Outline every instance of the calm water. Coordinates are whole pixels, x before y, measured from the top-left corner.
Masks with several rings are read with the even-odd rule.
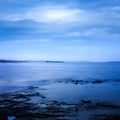
[[[114,102],[115,104],[119,104],[120,98],[120,63],[71,63],[67,62],[69,63],[0,63],[0,92],[2,92],[16,90],[29,86],[39,86],[39,87],[43,94],[45,94],[48,99],[49,99],[72,102],[77,102],[81,100],[82,99],[88,99],[104,101],[110,102]],[[81,85],[81,84],[76,85],[71,82],[69,83],[64,82],[64,81],[68,80],[76,80],[76,79],[80,80],[89,81],[93,81],[97,79],[103,80],[105,81],[101,84],[94,84],[90,83]],[[58,82],[61,81],[63,82]]]

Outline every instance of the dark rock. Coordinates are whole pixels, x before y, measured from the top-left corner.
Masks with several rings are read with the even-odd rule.
[[[83,84],[84,81],[82,80],[71,80],[72,83],[77,84]]]
[[[39,88],[34,86],[29,86],[28,89],[33,90]]]
[[[75,112],[78,112],[79,110],[79,106],[77,104],[75,107]]]
[[[99,84],[103,82],[102,80],[96,80],[91,83],[95,84]]]
[[[0,120],[7,120],[7,116],[15,116],[17,120],[19,120],[19,118],[22,120],[38,120],[39,117],[39,119],[52,120],[60,120],[60,119],[57,118],[61,118],[61,120],[64,120],[65,117],[77,112],[81,110],[86,109],[88,110],[96,108],[98,109],[105,108],[110,108],[115,109],[119,106],[116,106],[109,104],[98,102],[97,103],[93,101],[89,100],[81,100],[80,103],[77,104],[55,101],[45,99],[43,98],[46,98],[37,91],[33,89],[35,88],[30,88],[24,90],[11,93],[1,94],[0,95]],[[94,120],[95,117],[91,116],[90,120]],[[95,120],[97,120],[96,118]],[[102,120],[101,118],[100,120]],[[22,119],[23,118],[25,119]]]
[[[112,114],[102,114],[100,115],[94,115],[90,116],[89,120],[120,120],[120,115]]]
[[[0,120],[7,120],[7,116],[0,114]]]
[[[96,107],[100,107],[111,108],[120,108],[120,106],[116,105],[118,106],[106,103],[102,103],[98,102],[97,104],[96,102]]]
[[[69,104],[68,106],[65,102],[64,105],[62,102],[54,101],[50,101],[46,100],[44,96],[35,91],[33,87],[30,88],[26,89],[28,90],[19,91],[9,94],[0,94],[0,115],[5,115],[3,116],[2,116],[0,120],[7,120],[6,116],[15,116],[16,118],[20,117],[29,118],[25,120],[27,120],[31,117],[32,119],[32,117],[44,119],[48,118],[63,117],[69,114],[70,113]],[[68,107],[62,107],[66,105]],[[35,101],[34,99],[35,96]]]
[[[93,102],[90,100],[81,100],[81,102],[85,104],[89,104]]]

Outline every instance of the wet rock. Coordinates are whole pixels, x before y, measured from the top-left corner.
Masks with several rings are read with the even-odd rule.
[[[78,85],[76,84],[81,84],[81,85],[89,83],[87,82],[89,81],[81,80],[67,80],[66,82],[68,83],[72,83]]]
[[[93,81],[91,80],[86,80],[72,79],[68,79],[66,80],[62,81],[64,80],[59,80],[55,81],[58,82],[62,83],[63,82],[68,83],[72,83],[77,85],[80,84],[82,85],[90,83],[95,84],[100,84],[104,82],[104,80],[100,80],[98,79]]]
[[[78,108],[92,109],[98,109],[101,108],[99,109],[104,108],[116,109],[120,109],[120,106],[118,105],[111,104],[102,102],[97,102],[89,100],[80,100],[82,101],[78,104],[76,104],[80,107]]]
[[[52,120],[71,120],[65,117],[69,116],[72,115],[72,114],[84,109],[91,110],[89,109],[110,108],[115,109],[119,106],[115,106],[110,104],[100,102],[96,102],[91,100],[81,100],[80,103],[72,104],[64,102],[55,101],[55,100],[52,101],[45,99],[46,98],[37,91],[37,90],[38,89],[34,87],[12,93],[0,94],[0,115],[5,115],[1,117],[4,119],[1,119],[0,117],[0,120],[7,120],[6,116],[15,116],[16,118],[16,120],[38,120],[39,117],[39,119]],[[90,119],[92,120],[94,118]]]
[[[8,120],[6,115],[4,115],[0,114],[0,120]]]
[[[28,89],[33,90],[35,89],[38,89],[38,87],[34,86],[28,86],[27,90]]]
[[[18,117],[17,120],[74,120],[69,117],[59,117],[51,118],[47,118],[43,119],[37,118],[33,117],[35,118],[31,117],[28,118],[24,117]],[[79,119],[74,119],[77,120]]]
[[[112,114],[102,114],[100,115],[94,115],[90,116],[89,120],[120,120],[120,115]]]
[[[82,85],[83,81],[81,80],[72,80],[72,83],[76,84],[80,84],[81,83]]]
[[[100,84],[104,81],[100,80],[96,80],[91,83],[95,84]]]
[[[50,101],[46,100],[44,96],[33,90],[35,88],[29,88],[31,89],[20,91],[19,93],[19,91],[9,94],[1,94],[0,97],[0,115],[4,114],[2,115],[5,115],[1,117],[4,119],[0,119],[1,120],[7,120],[6,116],[11,116],[20,117],[29,118],[25,120],[27,120],[31,117],[36,118],[41,118],[45,119],[48,118],[63,117],[69,114],[70,112],[69,105],[66,104],[61,102],[55,101]],[[65,105],[67,106],[69,107],[65,107]],[[35,97],[35,101],[34,99]]]
[[[102,103],[98,102],[96,103],[96,107],[109,108],[120,108],[120,106],[111,104],[105,103],[104,103],[100,102]]]
[[[85,84],[89,82],[87,81],[74,79],[69,79],[65,80],[64,81],[62,80],[58,80],[55,82],[61,82],[59,83],[63,82],[68,83],[72,83],[77,85],[78,84]]]
[[[78,112],[79,110],[79,106],[77,104],[75,107],[75,112]]]
[[[93,102],[90,100],[81,100],[81,102],[85,104],[89,104]]]

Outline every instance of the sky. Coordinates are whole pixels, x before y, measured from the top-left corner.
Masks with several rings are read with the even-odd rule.
[[[0,59],[4,59],[27,60],[55,60],[76,61],[120,61],[120,0],[0,0]]]

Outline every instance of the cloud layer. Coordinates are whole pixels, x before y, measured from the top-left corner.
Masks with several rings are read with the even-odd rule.
[[[0,57],[26,59],[53,59],[88,60],[105,60],[104,56],[108,56],[108,60],[111,59],[119,60],[120,59],[118,55],[120,50],[118,44],[120,44],[120,29],[119,31],[120,23],[120,6],[117,2],[109,0],[103,1],[99,1],[94,2],[91,0],[88,2],[76,0],[74,2],[70,0],[71,1],[62,1],[57,3],[56,0],[48,1],[44,2],[40,0],[34,0],[36,1],[30,0],[24,0],[24,2],[17,0],[16,1],[12,0],[2,0],[0,6],[0,43],[1,41],[0,47],[0,51],[1,56]],[[11,56],[8,51],[11,49]]]

